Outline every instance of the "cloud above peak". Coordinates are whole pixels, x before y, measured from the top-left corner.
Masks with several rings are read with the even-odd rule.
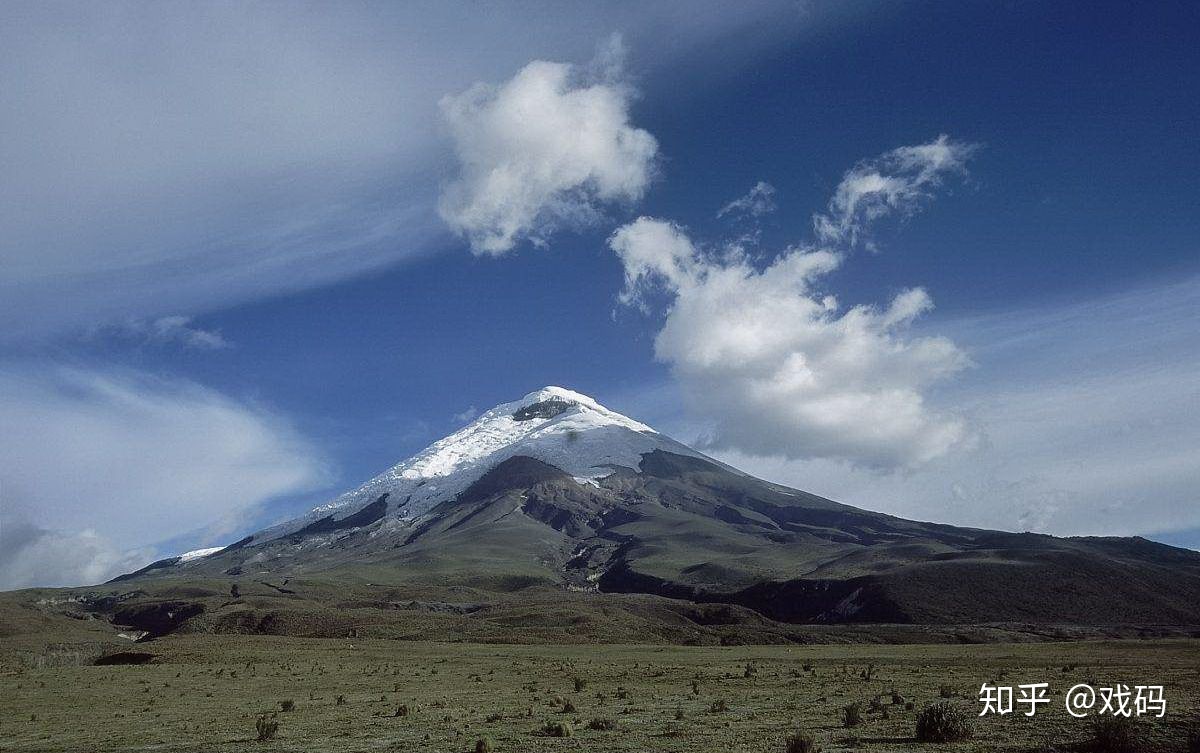
[[[947,171],[960,170],[965,151],[944,137],[928,144],[894,150],[877,160],[860,163],[845,176],[817,233],[822,244],[788,247],[766,266],[757,265],[737,244],[712,249],[695,242],[683,227],[665,220],[643,217],[616,230],[607,241],[626,270],[621,302],[648,310],[647,301],[657,292],[669,298],[664,323],[655,340],[655,357],[669,366],[682,387],[692,413],[710,424],[707,447],[761,457],[837,459],[878,470],[922,465],[972,441],[973,435],[963,418],[930,405],[927,390],[971,365],[969,357],[948,338],[910,334],[910,325],[934,306],[928,292],[918,287],[902,291],[884,305],[861,304],[845,308],[821,286],[825,277],[843,264],[847,250],[861,240],[870,222],[893,212],[912,212]]]
[[[459,176],[443,189],[438,213],[453,231],[466,238],[477,255],[503,255],[525,239],[539,246],[559,227],[585,226],[597,220],[605,203],[637,200],[644,194],[653,175],[658,143],[650,133],[631,125],[629,111],[634,92],[622,77],[619,38],[614,38],[587,69],[564,63],[536,60],[523,67],[514,77],[500,85],[478,83],[460,94],[444,97],[440,105],[452,137],[460,166]]]

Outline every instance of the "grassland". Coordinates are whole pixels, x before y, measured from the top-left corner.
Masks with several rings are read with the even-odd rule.
[[[1143,751],[1188,751],[1188,731],[1200,707],[1200,641],[1177,640],[975,645],[671,646],[527,646],[193,634],[180,634],[127,648],[155,654],[150,663],[133,666],[76,665],[68,655],[7,670],[0,677],[0,751],[474,751],[478,740],[489,737],[495,751],[785,751],[786,736],[800,729],[812,732],[824,751],[954,750],[966,752],[1080,750],[1091,734],[1088,721],[1072,719],[1063,708],[1063,693],[1076,682],[1165,685],[1169,712],[1163,720],[1142,721]],[[975,718],[973,740],[942,746],[917,743],[913,737],[916,714],[947,694],[974,718],[980,708],[976,696],[981,682],[1050,682],[1052,702],[1035,715]],[[843,707],[858,702],[864,721],[850,728],[843,726]],[[279,723],[274,738],[258,742],[258,719]],[[573,729],[570,737],[545,736],[546,725],[563,722]]]

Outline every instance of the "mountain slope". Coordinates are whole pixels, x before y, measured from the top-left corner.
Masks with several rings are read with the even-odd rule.
[[[165,560],[124,578],[132,580],[218,578],[274,584],[322,573],[383,587],[463,587],[506,592],[537,586],[592,592],[651,594],[694,602],[739,605],[775,620],[796,623],[899,623],[944,624],[1011,622],[1090,625],[1200,624],[1200,554],[1138,539],[1061,538],[980,530],[911,521],[859,509],[756,479],[706,457],[577,393],[551,386],[486,412],[475,422],[352,491],[296,520],[259,532],[224,549]]]

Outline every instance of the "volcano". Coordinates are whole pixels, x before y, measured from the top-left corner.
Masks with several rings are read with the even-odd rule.
[[[928,625],[1018,623],[1029,625],[1200,625],[1200,554],[1138,538],[1058,537],[967,528],[908,520],[857,508],[754,478],[570,390],[550,386],[485,412],[474,422],[358,487],[298,518],[255,533],[223,548],[202,550],[163,560],[116,580],[130,588],[231,581],[235,595],[249,584],[265,585],[282,596],[305,598],[297,582],[347,583],[358,589],[467,589],[473,595],[531,590],[589,595],[644,594],[693,605],[725,605],[773,622],[817,624],[878,623]]]

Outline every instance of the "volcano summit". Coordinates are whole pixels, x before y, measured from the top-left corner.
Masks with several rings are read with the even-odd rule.
[[[693,605],[719,605],[777,623],[1006,624],[1095,626],[1200,625],[1200,554],[1136,538],[1061,538],[1031,533],[1009,533],[911,521],[850,506],[757,479],[710,458],[578,393],[548,386],[486,412],[474,422],[355,489],[291,521],[258,532],[222,549],[193,552],[157,562],[117,581],[157,589],[169,583],[230,581],[236,594],[257,583],[295,600],[328,600],[301,585],[311,578],[356,589],[463,590],[473,593],[473,611],[487,610],[489,593],[512,598],[521,593],[644,594]]]

